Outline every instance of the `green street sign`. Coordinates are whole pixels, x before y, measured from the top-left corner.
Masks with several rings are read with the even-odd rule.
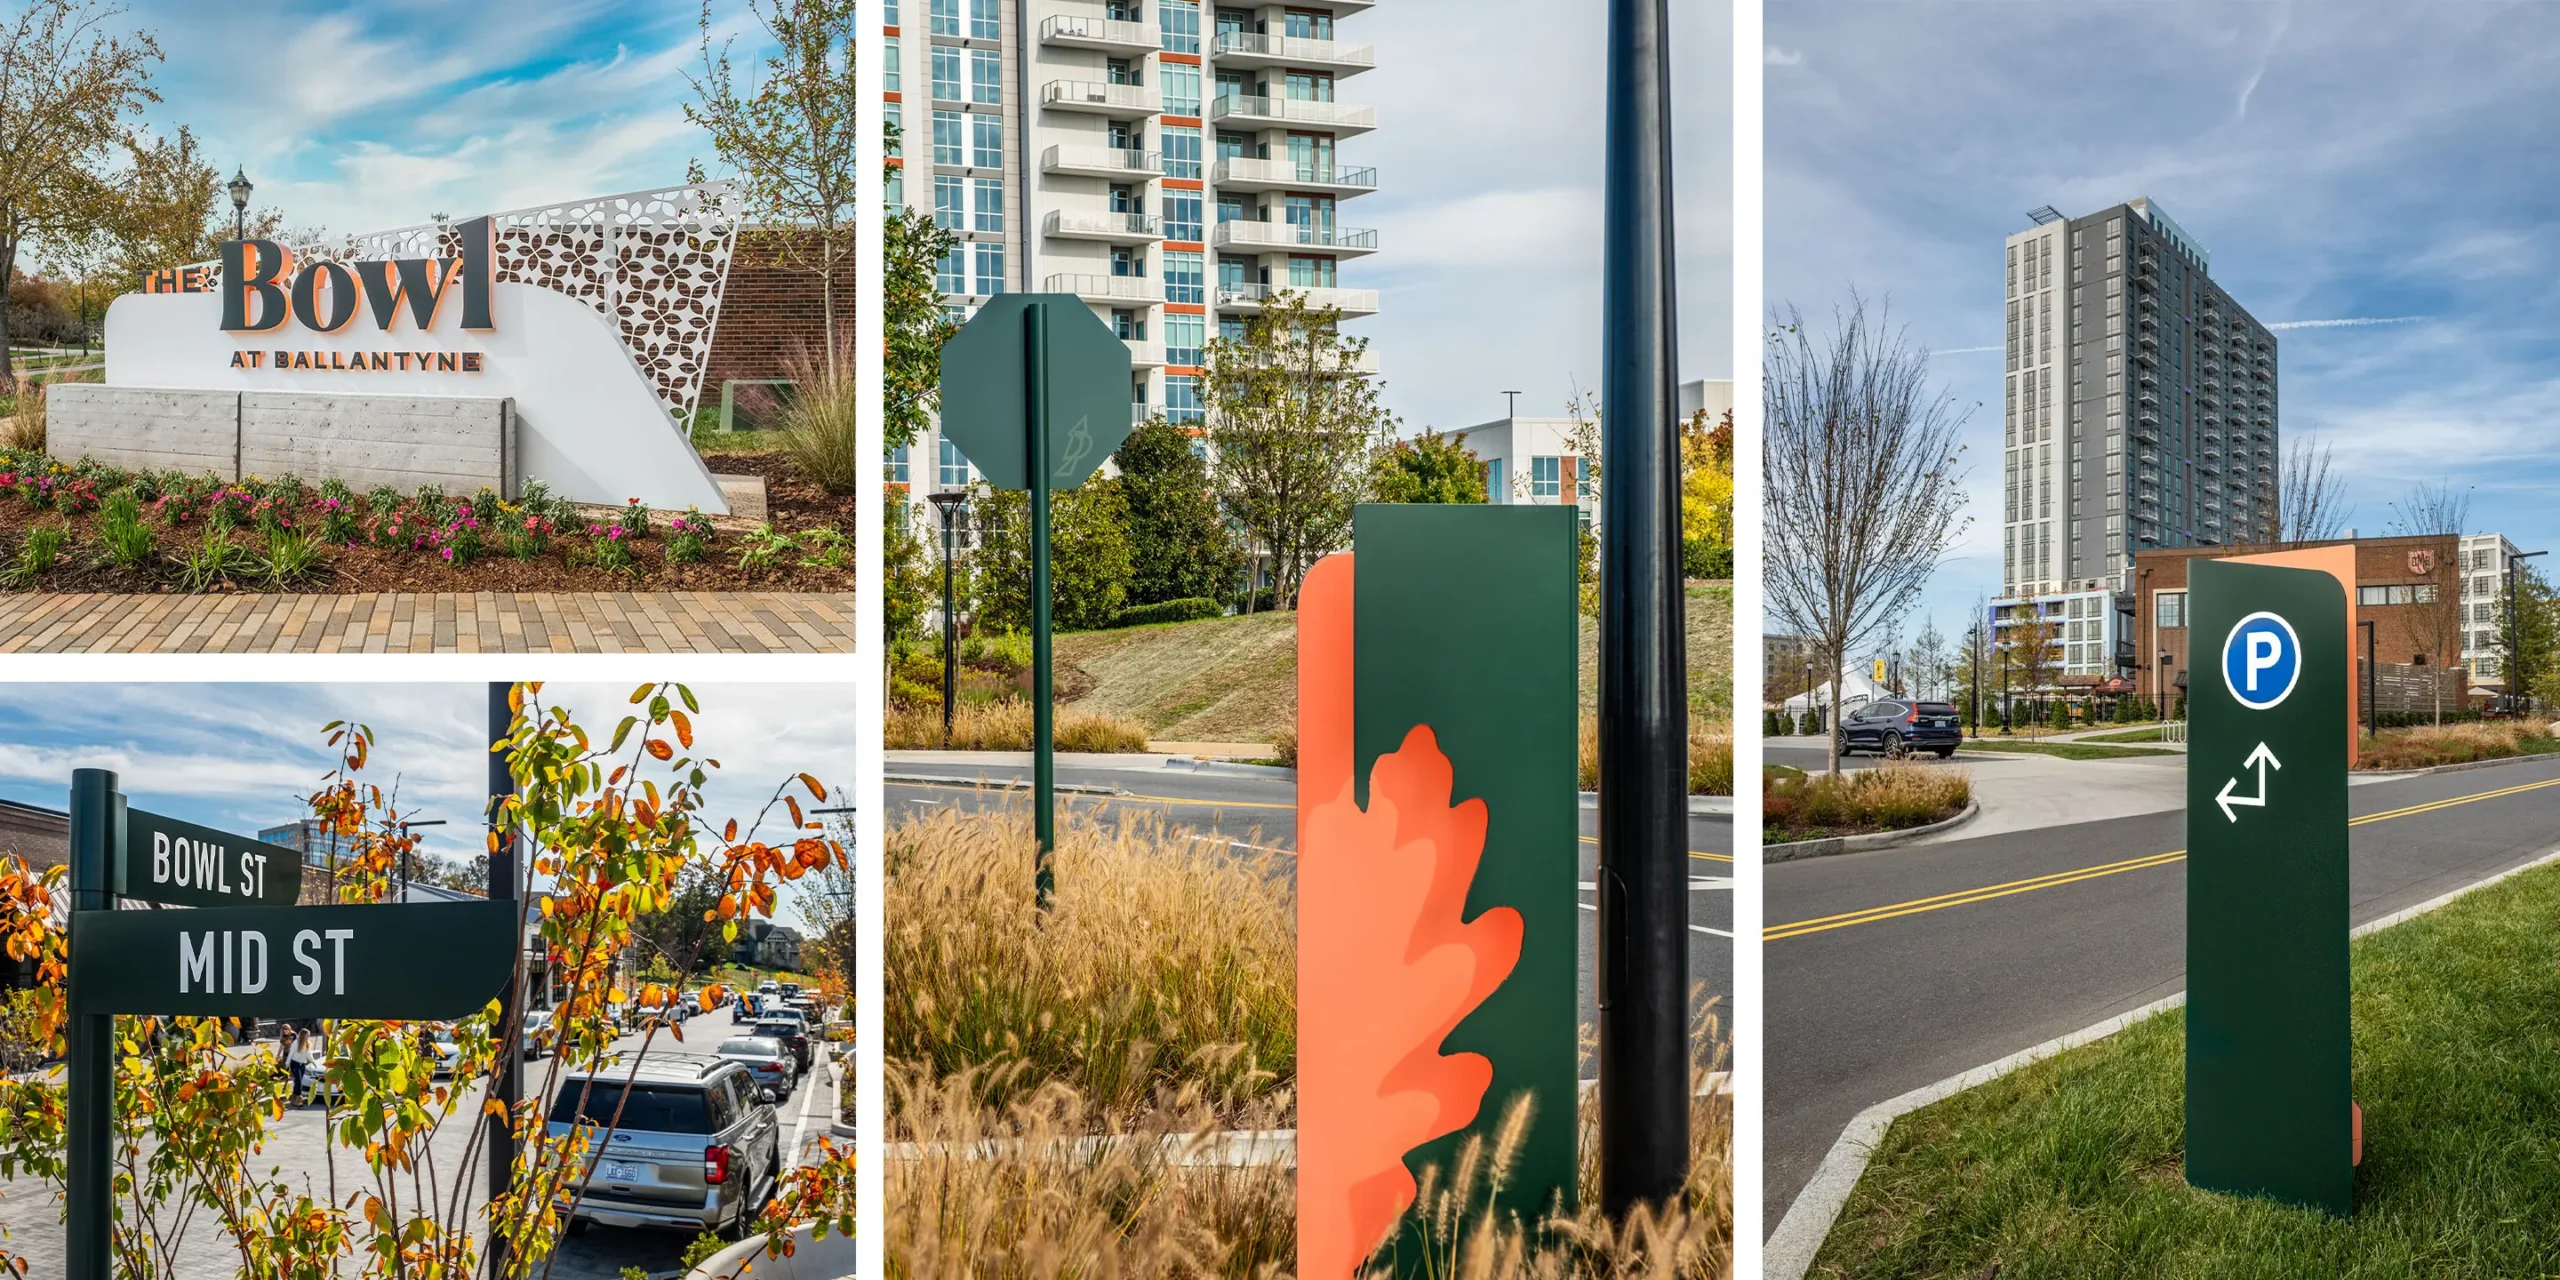
[[[1125,440],[1132,428],[1132,366],[1128,347],[1082,300],[1071,294],[1003,294],[989,300],[940,353],[940,429],[995,489],[1029,489],[1027,424],[1033,385],[1026,330],[1036,323],[1046,343],[1047,430],[1050,488],[1079,486]]]
[[[2201,560],[2191,565],[2187,840],[2186,1174],[2190,1185],[2348,1214],[2352,1210],[2353,1136],[2348,950],[2347,702],[2352,679],[2344,591],[2329,572]]]
[[[451,1020],[474,1014],[505,990],[515,967],[522,925],[520,903],[503,900],[468,903],[225,908],[181,911],[77,911],[71,919],[70,996],[72,1015],[183,1014],[244,1017]]]
[[[112,857],[117,895],[167,905],[220,908],[253,905],[290,906],[298,900],[303,864],[294,850],[124,806],[119,796],[117,847]]]

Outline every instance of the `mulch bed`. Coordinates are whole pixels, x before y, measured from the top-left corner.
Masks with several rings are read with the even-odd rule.
[[[766,482],[768,507],[777,528],[791,532],[828,524],[849,534],[857,527],[856,494],[833,495],[826,492],[778,452],[725,452],[704,454],[705,467],[717,474],[761,476]]]

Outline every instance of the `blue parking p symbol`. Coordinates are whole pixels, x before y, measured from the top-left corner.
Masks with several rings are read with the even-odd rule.
[[[2241,705],[2252,710],[2265,710],[2280,704],[2292,690],[2300,671],[2301,645],[2289,622],[2277,614],[2262,611],[2247,615],[2230,631],[2223,648],[2221,667],[2226,686]]]

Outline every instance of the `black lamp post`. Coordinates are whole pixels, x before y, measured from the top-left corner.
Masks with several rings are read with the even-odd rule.
[[[245,213],[255,186],[245,176],[245,171],[235,166],[235,175],[230,181],[227,189],[235,210],[235,239],[245,239]]]
[[[966,491],[944,491],[930,494],[927,499],[937,510],[941,523],[944,569],[943,580],[944,684],[942,704],[943,722],[943,749],[950,750],[957,698],[956,611],[954,578],[955,538],[955,520],[967,503]]]
[[[1807,705],[1806,720],[1808,725],[1815,724],[1817,715],[1813,681],[1814,673],[1814,664],[1808,659],[1803,664],[1807,697]]]
[[[398,878],[400,895],[399,901],[405,902],[405,896],[412,879],[413,854],[405,850],[400,855],[399,874]],[[412,828],[428,826],[447,825],[447,820],[427,820],[411,821],[403,820],[396,825],[404,838]]]
[[[1971,671],[1971,682],[1968,688],[1968,708],[1972,725],[1973,736],[1978,739],[1980,735],[1979,713],[1981,697],[1980,678],[1980,662],[1982,651],[1981,623],[1977,620],[1971,629],[1968,638],[1968,655]]]

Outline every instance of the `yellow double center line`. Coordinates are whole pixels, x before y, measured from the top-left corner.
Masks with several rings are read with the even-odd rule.
[[[1857,911],[1769,926],[1764,930],[1763,941],[1773,941],[1955,907],[2184,861],[2185,849],[1884,905]],[[2559,778],[2377,812],[2351,819],[2347,825],[2354,827],[2559,786]]]

